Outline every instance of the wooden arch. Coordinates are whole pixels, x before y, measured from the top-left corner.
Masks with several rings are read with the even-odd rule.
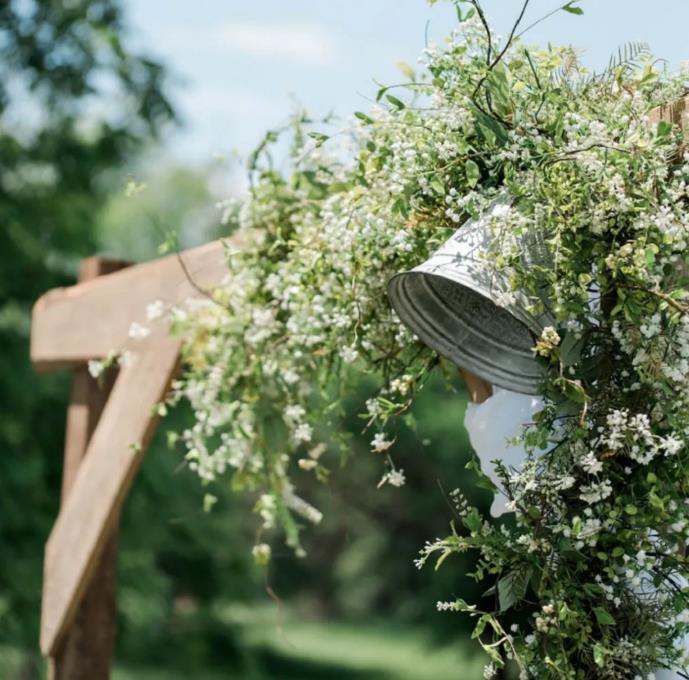
[[[169,336],[166,327],[158,327],[144,340],[129,339],[130,324],[145,321],[147,304],[160,300],[168,304],[181,304],[220,284],[227,273],[223,243],[218,241],[133,267],[122,262],[93,257],[82,262],[79,284],[45,293],[32,309],[31,361],[38,372],[68,368],[73,371],[73,385],[67,420],[61,508],[45,547],[40,649],[48,657],[51,680],[103,680],[109,677],[115,633],[117,530],[120,510],[145,453],[156,424],[155,406],[164,397],[179,366],[181,342]],[[89,360],[106,358],[112,350],[131,353],[131,361],[120,369],[115,380],[99,388],[86,367]],[[684,127],[689,109],[689,97],[649,113],[651,124],[664,120]],[[472,400],[479,402],[491,395],[491,385],[467,372],[461,371]]]

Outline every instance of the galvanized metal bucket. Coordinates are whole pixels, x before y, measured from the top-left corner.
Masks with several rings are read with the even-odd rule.
[[[532,349],[545,326],[554,324],[549,311],[537,318],[526,310],[531,306],[525,295],[511,290],[509,272],[497,272],[487,265],[494,221],[510,209],[510,196],[504,195],[495,201],[479,219],[467,221],[453,236],[424,263],[407,272],[395,275],[388,283],[388,296],[401,321],[426,344],[457,365],[502,388],[527,394],[537,394],[544,371],[536,360]],[[517,238],[524,262],[542,263],[548,256],[544,247],[531,236]]]

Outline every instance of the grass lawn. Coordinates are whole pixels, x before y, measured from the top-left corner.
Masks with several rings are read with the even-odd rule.
[[[245,656],[241,672],[230,667],[197,669],[192,679],[188,673],[175,673],[174,669],[164,670],[149,668],[117,666],[112,680],[178,680],[184,677],[190,680],[217,680],[232,678],[253,680],[480,680],[485,659],[467,642],[446,646],[433,645],[423,630],[377,624],[360,625],[336,622],[307,620],[286,611],[281,626],[277,620],[276,610],[265,606],[253,608],[232,606],[223,609],[219,614],[228,624],[238,625],[242,633],[242,646]]]

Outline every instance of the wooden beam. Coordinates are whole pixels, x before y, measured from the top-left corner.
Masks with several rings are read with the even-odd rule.
[[[116,631],[117,555],[118,533],[116,526],[111,532],[82,598],[78,605],[73,623],[66,631],[63,642],[49,661],[49,680],[108,680],[112,658]],[[68,408],[62,483],[62,505],[66,502],[87,450],[88,444],[107,401],[115,378],[114,370],[100,385],[89,373],[86,366],[74,369],[70,403]],[[129,263],[97,257],[84,259],[80,264],[79,282],[83,282],[125,268]]]
[[[91,359],[106,357],[110,351],[120,352],[132,345],[128,335],[131,323],[137,321],[146,325],[146,306],[157,300],[172,304],[183,304],[187,299],[202,297],[203,291],[217,286],[228,274],[222,241],[216,241],[206,245],[136,266],[71,287],[52,290],[41,297],[34,305],[32,317],[31,346],[31,359],[37,370],[48,370],[79,365]],[[155,336],[162,337],[167,334],[167,327],[160,323],[152,326]]]
[[[649,122],[653,125],[657,125],[661,121],[665,121],[677,125],[683,129],[687,129],[689,122],[689,95],[688,95],[665,106],[659,106],[652,110],[648,115]]]
[[[46,545],[40,646],[44,655],[52,656],[56,653],[71,623],[106,542],[118,518],[121,506],[143,457],[157,420],[153,412],[154,405],[162,400],[178,367],[181,344],[179,340],[166,337],[143,340],[128,364],[121,368],[103,413],[90,440],[85,458],[78,470],[69,494],[62,508]]]

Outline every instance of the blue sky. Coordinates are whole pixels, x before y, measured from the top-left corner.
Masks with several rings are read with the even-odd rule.
[[[333,111],[342,117],[368,108],[376,89],[373,78],[390,83],[400,78],[396,65],[401,60],[413,65],[424,46],[426,29],[430,41],[438,41],[455,25],[454,10],[447,0],[430,7],[425,0],[196,0],[125,0],[132,39],[164,60],[175,74],[174,95],[186,126],[169,137],[166,150],[179,161],[200,163],[235,150],[245,156],[266,130],[284,121],[296,98],[315,115]],[[689,25],[689,0],[582,0],[583,17],[560,13],[529,32],[528,42],[570,44],[582,48],[585,62],[592,67],[607,63],[608,55],[627,40],[643,40],[672,65],[689,58],[686,30]],[[484,0],[483,4],[496,30],[505,34],[521,6],[521,0]],[[531,0],[525,25],[565,1]]]

